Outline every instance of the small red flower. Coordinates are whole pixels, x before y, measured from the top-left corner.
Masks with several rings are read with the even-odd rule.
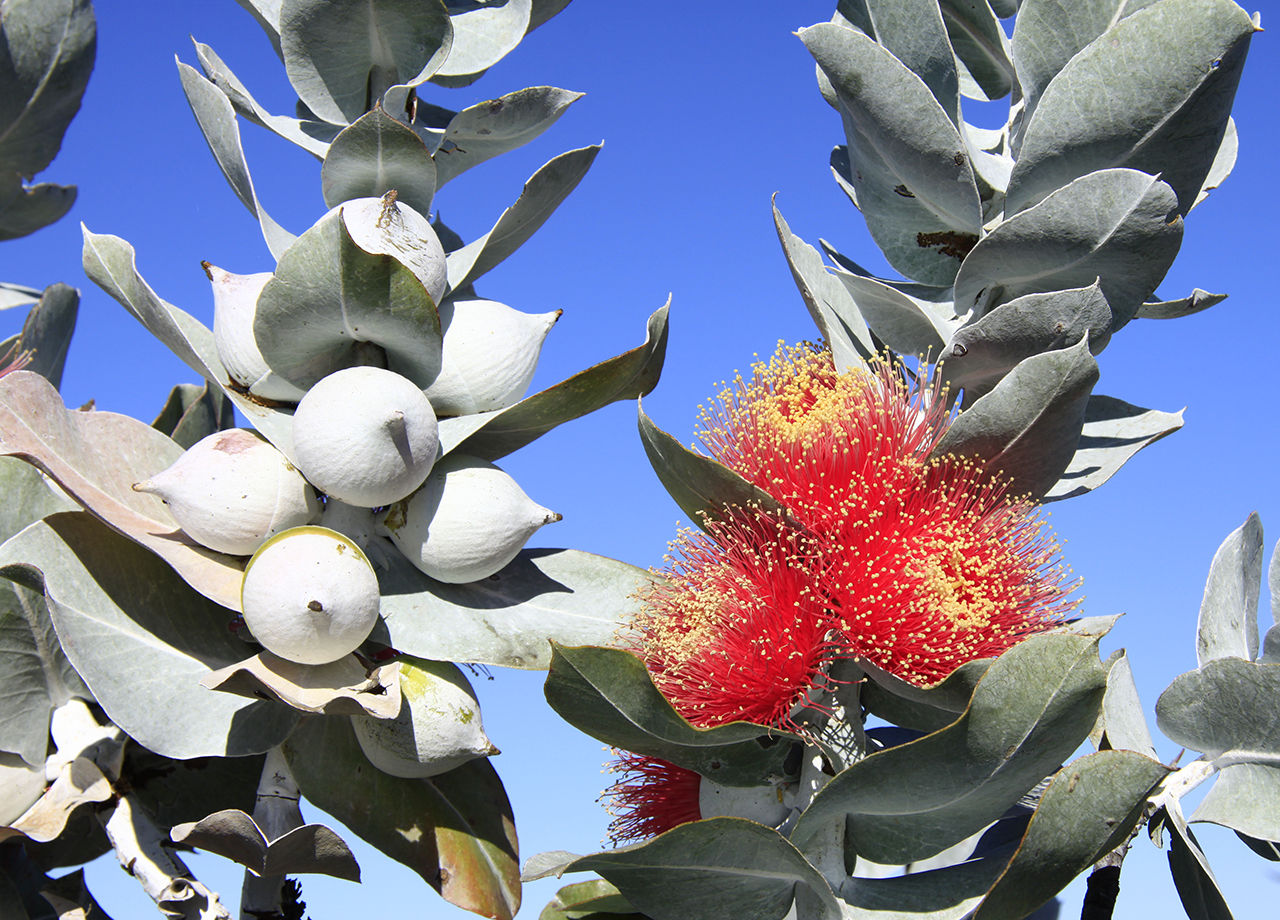
[[[603,797],[610,800],[609,810],[615,816],[609,827],[610,838],[617,844],[656,836],[682,824],[701,819],[699,800],[701,775],[660,759],[619,751],[619,758],[610,767],[611,772],[621,773],[625,776],[605,791]]]

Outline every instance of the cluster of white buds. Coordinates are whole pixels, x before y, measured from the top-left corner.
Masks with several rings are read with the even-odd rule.
[[[349,241],[384,265],[393,258],[419,282],[438,312],[441,338],[436,339],[434,316],[426,318],[420,343],[407,343],[421,353],[440,343],[437,373],[399,372],[393,349],[403,342],[378,341],[347,310],[343,291],[341,316],[318,315],[302,288],[286,306],[260,320],[259,305],[276,274],[235,275],[206,265],[215,295],[214,345],[233,389],[269,406],[293,405],[291,459],[254,431],[237,429],[215,433],[192,447],[174,465],[133,488],[160,496],[188,537],[204,547],[233,555],[249,556],[241,594],[244,620],[258,642],[277,655],[304,664],[327,664],[349,654],[367,639],[378,619],[380,595],[374,562],[398,552],[437,582],[465,583],[487,578],[511,562],[538,528],[561,517],[531,501],[507,473],[483,459],[454,453],[441,457],[438,418],[503,409],[522,398],[532,379],[544,339],[560,312],[534,316],[473,296],[446,300],[446,254],[428,220],[390,195],[346,202],[315,225],[332,235],[337,220]],[[439,772],[471,758],[497,752],[484,735],[470,686],[453,665],[418,661],[401,672],[406,708],[398,720],[357,722],[361,743],[375,764],[399,775]],[[336,346],[277,362],[255,323],[282,324],[299,328],[271,328],[269,335],[313,343],[318,329],[331,330]],[[457,712],[444,732],[435,713],[443,708]]]

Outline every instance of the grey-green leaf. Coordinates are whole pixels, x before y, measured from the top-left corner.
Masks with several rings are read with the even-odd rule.
[[[682,920],[782,920],[791,906],[798,884],[808,887],[820,905],[815,920],[840,920],[842,912],[823,876],[787,841],[774,830],[739,818],[714,818],[682,825],[645,843],[581,857],[570,864],[567,871],[594,871],[609,881],[643,914],[655,917],[678,917]]]
[[[544,690],[548,703],[568,724],[613,747],[665,760],[708,777],[723,785],[753,786],[768,783],[770,776],[787,776],[784,764],[790,754],[792,735],[767,727],[739,721],[709,729],[697,729],[681,718],[654,685],[643,663],[635,655],[620,649],[600,647],[572,647],[556,645]]]
[[[959,121],[959,86],[955,60],[939,3],[934,0],[860,0],[859,4],[872,31],[871,37],[920,79],[929,89],[934,98],[955,124]]]
[[[852,366],[860,366],[877,351],[870,333],[854,299],[847,288],[827,270],[818,251],[793,233],[775,205],[773,211],[775,227],[792,275],[808,311],[831,350],[837,370],[843,371]]]
[[[435,154],[438,188],[466,170],[493,157],[517,148],[535,139],[559,119],[566,109],[584,94],[547,86],[528,88],[471,106],[459,112],[449,121],[442,144]]]
[[[1165,823],[1172,831],[1168,859],[1174,883],[1189,920],[1233,920],[1233,916],[1220,889],[1205,855],[1182,815],[1179,806],[1175,801]]]
[[[700,523],[707,519],[721,517],[729,507],[744,508],[757,506],[771,515],[786,516],[788,511],[770,495],[715,460],[684,447],[679,441],[655,425],[640,406],[638,412],[640,436],[647,456],[660,481],[682,511],[695,522]]]
[[[1108,674],[1107,690],[1103,703],[1103,717],[1101,722],[1107,743],[1111,749],[1133,751],[1152,759],[1157,757],[1128,659],[1122,650],[1118,659],[1112,664]]]
[[[70,209],[76,198],[77,191],[75,186],[65,186],[48,183],[42,183],[29,187],[23,187],[15,172],[9,178],[15,189],[8,195],[0,195],[6,201],[0,208],[0,241],[15,239],[25,236],[61,219]],[[7,180],[0,173],[0,183]]]
[[[1230,0],[1164,0],[1121,20],[1068,61],[1045,89],[1026,126],[1007,193],[1006,213],[1015,213],[1079,177],[1096,170],[1124,167],[1159,175],[1177,194],[1179,214],[1186,214],[1195,203],[1221,144],[1254,27],[1247,13]],[[1172,57],[1166,52],[1173,46],[1180,50]]]
[[[57,283],[45,289],[39,301],[28,314],[20,334],[20,349],[31,353],[25,369],[39,374],[47,379],[56,387],[60,386],[66,356],[74,330],[78,312],[79,291],[65,284]]]
[[[1040,294],[1028,294],[1000,306],[956,332],[943,353],[942,376],[952,393],[964,389],[964,406],[968,407],[988,392],[1023,360],[1034,355],[1075,345],[1083,338],[1088,337],[1090,352],[1096,355],[1104,348],[1110,336],[1111,310],[1097,283],[1088,287]]]
[[[448,55],[434,76],[449,77],[466,76],[481,73],[496,63],[517,46],[528,30],[532,8],[532,0],[504,0],[498,3],[474,3],[453,1],[450,13],[453,30],[452,44]]]
[[[1103,751],[1080,758],[1058,772],[1043,795],[1014,858],[974,914],[974,920],[1019,920],[1038,908],[1109,851],[1125,841],[1142,817],[1148,793],[1170,771],[1162,763],[1132,751]]]
[[[530,443],[556,426],[580,417],[615,401],[635,399],[648,394],[658,382],[666,352],[668,305],[664,305],[648,318],[646,340],[642,345],[600,363],[504,409],[441,421],[441,443],[446,452],[453,449],[494,461]]]
[[[460,585],[439,583],[418,571],[391,547],[388,568],[378,570],[386,632],[375,631],[374,636],[402,651],[425,658],[531,669],[547,669],[551,660],[551,641],[573,644],[608,644],[615,641],[616,632],[637,606],[633,596],[652,580],[646,571],[619,561],[575,550],[525,549],[514,561],[488,580]]]
[[[953,281],[961,261],[981,234],[982,208],[966,148],[952,120],[922,80],[878,44],[860,32],[827,22],[800,31],[800,36],[832,84],[840,102],[848,137],[851,174],[857,202],[871,233],[892,266],[907,277],[927,284],[948,285]]]
[[[0,63],[0,172],[17,174],[28,179],[45,169],[57,154],[67,127],[78,110],[95,61],[96,23],[90,0],[8,0],[0,11],[0,30],[7,48]]]
[[[350,124],[370,109],[392,85],[416,86],[427,80],[443,63],[449,54],[453,31],[447,9],[440,0],[283,0],[280,13],[280,41],[288,78],[303,103],[319,117],[333,123]]]
[[[1280,721],[1276,717],[1276,702],[1280,697],[1280,664],[1257,664],[1240,658],[1228,657],[1209,661],[1199,669],[1179,675],[1161,695],[1155,707],[1158,727],[1174,743],[1202,753],[1221,768],[1235,763],[1280,763]]]
[[[516,834],[510,806],[501,782],[487,758],[476,759],[438,776],[419,779],[396,778],[378,770],[363,756],[348,717],[309,716],[282,747],[302,794],[386,855],[411,868],[450,903],[495,920],[511,920],[520,902]]]
[[[1085,339],[1070,348],[1048,352],[1025,359],[992,390],[959,415],[936,446],[931,456],[979,457],[990,471],[996,471],[1008,480],[1011,494],[1041,498],[1061,479],[1079,445],[1087,402],[1099,375],[1098,365],[1090,353]]]
[[[390,190],[396,190],[399,201],[424,215],[429,214],[436,187],[436,165],[425,145],[415,132],[387,114],[380,105],[346,128],[329,145],[321,171],[322,190],[326,205],[331,208],[355,198],[381,197]]]
[[[1171,187],[1152,176],[1129,169],[1106,169],[1082,177],[1055,191],[1038,204],[1004,221],[973,248],[955,280],[955,310],[962,315],[971,310],[976,317],[1025,294],[1085,287],[1098,280],[1113,313],[1112,333],[1124,326],[1156,288],[1177,255],[1183,235],[1183,220],[1173,215],[1177,203]]]
[[[263,752],[283,740],[297,722],[297,712],[279,704],[208,692],[198,682],[213,667],[220,667],[241,659],[252,650],[227,628],[234,613],[199,596],[162,560],[82,511],[56,514],[26,529],[0,547],[0,574],[44,589],[52,619],[66,655],[110,718],[132,738],[157,753],[178,759],[208,756],[239,756]]]
[[[801,847],[831,821],[846,817],[846,841],[860,855],[882,864],[903,864],[933,856],[995,821],[1022,796],[1067,759],[1093,728],[1105,690],[1106,674],[1097,658],[1097,639],[1060,633],[1034,636],[1000,656],[980,680],[964,714],[952,725],[923,738],[875,753],[842,772],[819,792],[796,826],[791,840]]]
[[[1236,764],[1225,768],[1215,780],[1211,788],[1191,817],[1191,821],[1215,823],[1261,840],[1273,841],[1280,840],[1280,764]]]
[[[622,915],[616,920],[644,920],[626,900],[616,887],[601,878],[562,887],[540,913],[538,920],[606,920],[601,915],[606,913],[612,916]]]
[[[1212,294],[1197,288],[1189,296],[1175,300],[1141,304],[1134,318],[1159,319],[1171,319],[1192,315],[1207,309],[1225,300],[1228,295],[1222,294]]]
[[[1173,413],[1144,409],[1114,398],[1092,393],[1086,406],[1084,424],[1077,449],[1062,477],[1043,498],[1045,502],[1078,496],[1097,488],[1108,480],[1138,451],[1181,428],[1183,423],[1181,411]]]
[[[950,42],[954,50],[960,72],[960,88],[964,94],[982,100],[994,100],[1008,95],[1013,87],[1014,67],[1010,57],[1009,41],[989,4],[983,0],[941,0],[939,5]],[[966,75],[974,86],[967,86]]]
[[[1259,516],[1254,511],[1241,527],[1231,533],[1218,548],[1212,561],[1200,609],[1197,630],[1197,660],[1201,667],[1211,660],[1231,656],[1252,661],[1257,655],[1259,643],[1257,616],[1263,561],[1263,529]]]
[[[896,353],[910,355],[941,355],[945,341],[949,341],[961,322],[954,313],[953,288],[894,281],[872,277],[865,269],[838,253],[825,241],[820,241],[824,249],[838,266],[830,271],[845,286],[859,313],[876,337]]]
[[[1006,867],[1011,853],[1011,847],[1004,847],[980,857],[947,867],[885,878],[851,877],[842,884],[837,893],[845,904],[844,913],[846,920],[958,920],[967,917]]]
[[[583,178],[601,148],[598,144],[566,152],[544,164],[526,183],[520,196],[512,206],[506,209],[489,232],[448,255],[448,281],[450,289],[457,290],[470,284],[507,258],[539,228]]]
[[[240,200],[259,222],[266,243],[273,256],[278,259],[296,238],[272,219],[258,200],[247,165],[233,108],[224,92],[188,65],[178,60],[177,64],[183,89],[201,130],[224,176]]]
[[[152,423],[152,427],[168,436],[181,447],[186,449],[211,434],[234,427],[235,423],[233,405],[229,398],[212,384],[208,382],[202,385],[180,384],[175,386],[160,413]]]

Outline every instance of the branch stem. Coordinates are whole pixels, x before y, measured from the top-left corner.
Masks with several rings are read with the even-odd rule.
[[[303,824],[300,808],[300,792],[279,746],[267,751],[252,817],[270,843]],[[286,876],[259,876],[246,868],[241,893],[240,920],[264,920],[283,917],[283,888]]]

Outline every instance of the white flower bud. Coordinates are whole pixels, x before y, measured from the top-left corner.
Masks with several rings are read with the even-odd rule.
[[[310,485],[275,447],[251,429],[233,429],[212,434],[192,446],[168,469],[132,487],[135,491],[159,495],[187,535],[205,547],[233,555],[250,555],[273,534],[314,521],[320,514],[320,505]]]
[[[401,659],[400,682],[402,705],[397,718],[387,720],[357,714],[351,718],[359,743],[366,756],[379,770],[397,777],[428,777],[443,773],[470,760],[499,753],[484,733],[479,705],[470,683],[460,669],[452,663],[407,658]]]
[[[428,576],[445,583],[467,583],[489,577],[511,562],[534,532],[545,524],[560,520],[561,516],[533,502],[507,473],[485,460],[455,453],[447,455],[437,464],[421,489],[381,514],[377,520],[379,534],[390,537],[409,560]]]
[[[367,558],[353,541],[327,528],[311,526],[291,529],[273,537],[248,561],[240,597],[245,622],[256,640],[279,657],[302,664],[325,664],[353,652],[370,634],[378,618],[380,602],[378,580]]]
[[[462,415],[505,408],[521,399],[532,381],[545,338],[560,315],[560,311],[537,315],[523,313],[503,304],[483,299],[449,299],[439,308],[443,345],[441,371],[426,393],[439,415]]]
[[[233,383],[248,390],[254,396],[278,402],[298,402],[305,392],[274,373],[267,365],[258,347],[253,328],[258,298],[263,288],[274,275],[270,272],[237,276],[205,262],[205,270],[212,283],[214,298],[214,342],[219,358]]]
[[[388,505],[409,495],[427,478],[438,451],[438,425],[429,399],[410,380],[389,370],[364,366],[348,368],[329,375],[313,386],[299,404],[293,418],[293,445],[296,462],[307,479],[321,491],[346,503],[368,508]]]

